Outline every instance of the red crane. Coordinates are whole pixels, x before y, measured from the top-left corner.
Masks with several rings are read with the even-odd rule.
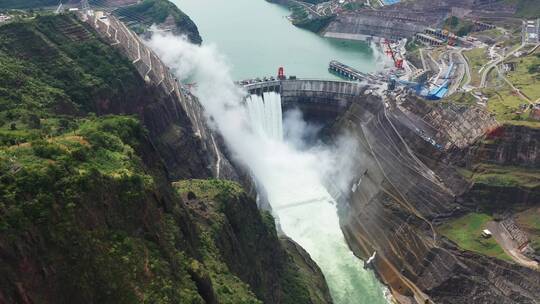
[[[390,42],[389,40],[385,39],[384,44],[388,45],[387,46],[386,54],[391,56],[391,57],[394,62],[395,67],[399,69],[403,69],[403,59],[400,58],[396,58],[395,54],[391,47]]]
[[[281,80],[284,80],[286,77],[284,73],[284,69],[283,67],[279,67],[278,71],[278,75],[277,78]]]
[[[456,44],[456,39],[457,39],[455,35],[450,33],[448,37],[448,45],[453,46],[457,45]]]

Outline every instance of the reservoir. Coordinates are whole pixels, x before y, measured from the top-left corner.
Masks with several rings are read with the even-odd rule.
[[[365,43],[354,41],[345,41],[323,38],[316,34],[296,27],[286,18],[291,13],[286,7],[269,3],[264,0],[172,0],[178,7],[191,17],[198,27],[204,44],[211,44],[216,46],[219,52],[225,55],[231,69],[232,77],[237,80],[276,75],[278,67],[283,66],[287,75],[295,75],[301,78],[312,78],[335,79],[327,70],[328,64],[333,59],[344,63],[364,72],[370,72],[376,69],[371,48]]]

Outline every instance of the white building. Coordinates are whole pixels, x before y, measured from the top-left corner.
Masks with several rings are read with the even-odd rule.
[[[525,38],[525,42],[529,44],[535,44],[539,43],[540,25],[540,19],[536,19],[538,20],[531,20],[527,21],[524,25]]]
[[[0,23],[1,23],[5,22],[11,19],[12,17],[8,15],[0,14]]]

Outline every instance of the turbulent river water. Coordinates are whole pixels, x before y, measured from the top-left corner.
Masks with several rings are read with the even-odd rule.
[[[347,153],[327,147],[308,149],[298,146],[299,137],[295,136],[310,128],[297,116],[283,120],[280,95],[274,93],[249,97],[246,102],[242,102],[243,93],[231,84],[233,80],[276,74],[278,66],[284,66],[289,73],[308,78],[333,78],[327,71],[328,60],[337,59],[364,71],[376,70],[374,55],[369,46],[357,43],[328,40],[306,31],[293,27],[285,17],[288,13],[287,9],[259,0],[172,0],[194,20],[200,29],[205,44],[201,48],[187,45],[170,37],[155,37],[151,44],[168,65],[172,66],[179,78],[194,80],[198,84],[196,94],[217,125],[236,158],[245,164],[267,192],[268,199],[284,233],[303,246],[321,268],[329,285],[332,297],[336,304],[373,304],[386,303],[381,285],[370,271],[363,269],[363,262],[355,257],[348,247],[340,228],[335,202],[323,184],[326,167]]]

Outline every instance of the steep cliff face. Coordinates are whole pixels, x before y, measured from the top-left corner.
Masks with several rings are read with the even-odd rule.
[[[367,96],[352,105],[336,125],[335,130],[347,130],[359,142],[359,149],[350,153],[355,156],[357,166],[354,191],[350,193],[349,203],[341,202],[340,209],[342,227],[353,251],[360,256],[366,258],[377,251],[374,267],[382,280],[391,287],[396,299],[404,303],[502,303],[535,303],[539,298],[540,273],[512,263],[460,248],[441,234],[439,225],[480,206],[466,200],[470,183],[458,172],[458,168],[450,161],[452,153],[461,153],[476,142],[481,135],[497,125],[484,110],[473,108],[461,108],[427,105],[413,97],[392,97],[386,100],[386,106],[379,97]],[[459,123],[456,117],[466,117],[467,123]]]
[[[159,146],[172,178],[179,178],[183,176],[208,177],[212,176],[211,165],[214,159],[202,157],[209,148],[197,137],[185,111],[180,111],[177,102],[172,95],[166,94],[158,87],[147,85],[137,71],[128,60],[106,44],[90,29],[76,20],[73,16],[43,17],[35,23],[5,25],[0,30],[3,39],[1,48],[5,56],[17,60],[30,60],[28,64],[39,80],[48,84],[53,89],[63,89],[62,97],[55,100],[57,110],[65,114],[77,115],[92,112],[98,115],[111,114],[131,114],[139,116],[151,134],[155,145]]]
[[[540,145],[539,141],[540,137],[540,130],[533,128],[523,126],[503,125],[490,131],[485,138],[486,139],[471,147],[471,151],[468,155],[467,161],[472,163],[485,162],[502,165],[516,166],[532,168],[536,168],[540,167]]]
[[[273,218],[268,212],[259,213],[256,203],[246,195],[239,185],[230,182],[214,180],[185,180],[174,184],[195,217],[197,225],[205,236],[203,240],[203,263],[215,256],[220,257],[217,263],[205,263],[211,278],[218,297],[222,299],[219,303],[237,303],[232,299],[241,297],[239,293],[245,293],[245,298],[260,299],[267,303],[331,303],[329,292],[319,268],[311,260],[304,250],[287,238],[278,239]],[[249,285],[238,290],[231,290],[230,278],[220,278],[223,268],[227,269]]]
[[[39,17],[35,20],[0,26],[0,232],[0,302],[4,303],[261,303],[329,303],[328,291],[321,273],[306,255],[287,242],[278,240],[272,220],[260,214],[254,201],[236,186],[210,181],[199,191],[196,199],[188,195],[184,201],[171,184],[171,180],[214,177],[215,161],[206,154],[219,153],[217,146],[210,150],[205,140],[211,136],[202,125],[193,125],[194,117],[204,117],[194,100],[181,99],[174,91],[174,81],[169,81],[169,91],[146,81],[130,60],[109,45],[89,27],[68,15]],[[227,160],[221,160],[221,176],[235,175]],[[202,209],[213,210],[212,216],[206,217]],[[247,259],[239,260],[235,255],[240,253]]]

